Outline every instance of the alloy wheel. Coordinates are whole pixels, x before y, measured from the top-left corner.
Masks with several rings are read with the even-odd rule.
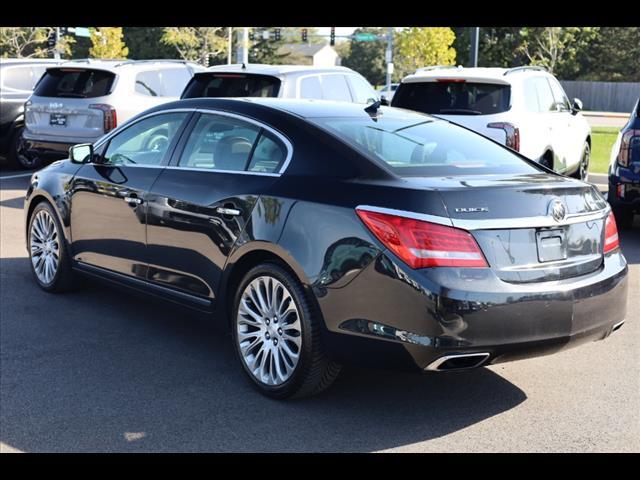
[[[60,251],[59,236],[55,222],[50,213],[45,210],[40,210],[36,214],[31,224],[30,237],[30,243],[31,259],[35,273],[39,281],[46,285],[50,284],[53,280],[57,272],[60,259]]]
[[[247,368],[257,380],[270,386],[281,385],[292,376],[300,359],[302,336],[300,315],[292,295],[282,282],[271,276],[259,276],[250,282],[241,295],[236,321],[237,339],[241,356]]]

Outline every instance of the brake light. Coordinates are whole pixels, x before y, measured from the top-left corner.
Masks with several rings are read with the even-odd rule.
[[[439,78],[435,81],[442,83],[466,83],[466,79],[448,78]]]
[[[106,104],[92,104],[88,106],[91,109],[97,109],[102,111],[104,116],[104,132],[106,133],[112,130],[117,127],[117,114],[115,109],[113,106]]]
[[[510,123],[506,122],[494,122],[487,124],[487,128],[492,128],[501,129],[505,131],[506,135],[506,146],[518,152],[520,148],[520,139],[519,128]]]
[[[489,267],[476,241],[469,232],[456,228],[399,216],[371,211],[359,208],[355,210],[359,217],[369,229],[383,244],[411,267],[415,269],[431,267]]]
[[[605,223],[605,233],[604,252],[605,254],[609,252],[614,250],[619,247],[619,239],[617,227],[614,215],[612,211],[611,211],[608,216]]]
[[[633,148],[637,148],[635,144],[640,142],[640,130],[627,130],[623,135],[621,140],[620,149],[618,157],[618,164],[624,167],[628,167],[631,160],[632,152]]]

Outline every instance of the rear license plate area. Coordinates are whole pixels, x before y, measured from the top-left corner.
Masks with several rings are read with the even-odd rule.
[[[50,116],[50,125],[55,126],[66,126],[67,122],[67,115],[65,114],[55,113],[51,113]]]
[[[536,232],[536,236],[538,253],[538,259],[541,263],[554,261],[565,260],[567,257],[567,243],[566,232],[563,230],[557,229],[555,230],[545,230]]]

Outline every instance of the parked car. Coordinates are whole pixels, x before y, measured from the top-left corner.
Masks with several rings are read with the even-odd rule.
[[[380,89],[378,90],[381,96],[381,98],[385,98],[388,102],[391,102],[399,84],[400,83],[391,83],[388,89],[386,85]]]
[[[394,96],[392,105],[435,115],[467,127],[513,149],[555,171],[583,180],[587,179],[591,147],[591,128],[580,112],[582,104],[578,98],[570,102],[557,79],[541,67],[490,68],[428,67],[419,70],[403,79]]]
[[[12,166],[20,166],[19,161],[15,154],[24,126],[24,105],[31,94],[35,86],[47,67],[60,63],[58,60],[48,59],[32,59],[16,58],[12,59],[0,58],[0,156],[4,157]]]
[[[518,154],[467,129],[413,111],[340,102],[269,99],[220,99],[200,98],[169,103],[150,109],[95,143],[72,147],[71,159],[55,163],[32,175],[24,205],[28,251],[35,281],[45,291],[58,292],[72,288],[79,274],[106,280],[205,312],[230,327],[239,361],[250,382],[266,395],[280,398],[313,394],[329,386],[345,362],[423,371],[452,371],[545,353],[607,337],[625,322],[628,266],[619,246],[615,220],[607,203],[595,186],[551,172]],[[147,147],[157,128],[169,130],[168,143],[154,149]]]
[[[609,169],[609,177],[608,200],[612,207],[618,223],[624,229],[632,226],[635,213],[640,213],[640,98],[631,113],[628,123],[622,128],[612,148]]]
[[[365,78],[351,69],[339,66],[331,67],[319,67],[300,65],[285,65],[244,64],[240,65],[223,65],[211,67],[205,72],[197,73],[185,88],[181,98],[220,97],[275,97],[282,98],[319,99],[352,102],[366,104],[380,100],[380,96]]]
[[[48,69],[26,104],[26,126],[18,153],[21,157],[21,163],[27,168],[37,168],[48,158],[58,159],[67,157],[69,147],[78,143],[93,142],[133,116],[149,108],[165,102],[178,99],[184,87],[196,71],[205,70],[202,66],[190,62],[163,60],[120,61],[86,60],[74,60]]]

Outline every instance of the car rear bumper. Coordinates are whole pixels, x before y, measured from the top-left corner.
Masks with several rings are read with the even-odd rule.
[[[609,194],[608,199],[611,204],[617,206],[627,206],[640,209],[640,174],[634,175],[629,169],[625,169],[620,175],[609,175]],[[618,189],[621,185],[624,191],[622,195],[618,195]]]
[[[84,143],[93,143],[101,137],[91,138],[75,138],[71,137],[65,138],[57,137],[49,138],[48,136],[36,135],[26,130],[23,133],[25,152],[32,155],[37,155],[60,159],[68,157],[69,150],[72,146]]]
[[[327,327],[327,343],[332,354],[338,361],[374,366],[425,370],[438,360],[448,355],[487,354],[481,365],[549,354],[587,342],[604,339],[625,320],[627,299],[627,265],[622,253],[615,251],[606,256],[602,267],[596,271],[576,278],[530,284],[513,284],[502,281],[489,269],[434,269],[412,270],[383,253],[346,287],[316,293]]]

